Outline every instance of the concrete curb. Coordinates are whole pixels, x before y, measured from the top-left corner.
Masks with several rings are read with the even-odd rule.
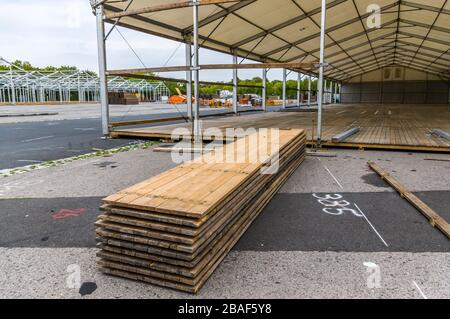
[[[47,112],[43,113],[20,113],[4,114],[0,114],[0,118],[5,117],[20,117],[37,116],[44,116],[57,115],[60,113],[54,112]]]

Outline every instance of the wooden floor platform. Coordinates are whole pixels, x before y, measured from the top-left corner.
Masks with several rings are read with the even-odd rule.
[[[432,134],[430,130],[439,129],[450,133],[450,105],[345,105],[341,104],[325,106],[323,114],[323,145],[329,147],[343,147],[377,149],[385,149],[440,152],[450,153],[450,141]],[[203,129],[218,128],[223,131],[229,128],[275,128],[288,129],[301,128],[306,130],[309,143],[315,143],[317,116],[316,112],[277,112],[240,116],[233,116],[213,118],[203,120]],[[174,129],[185,127],[187,129],[191,126],[185,122],[181,124],[134,128],[127,128],[116,130],[112,133],[112,137],[170,139]],[[361,131],[342,142],[336,143],[332,142],[332,137],[353,127],[359,127]]]

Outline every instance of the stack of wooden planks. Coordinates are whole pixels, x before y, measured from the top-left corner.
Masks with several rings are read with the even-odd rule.
[[[305,159],[306,133],[302,130],[279,130],[269,129],[243,138],[157,176],[104,199],[103,212],[96,223],[99,242],[98,262],[100,269],[104,273],[192,293],[197,293],[232,248],[288,178]],[[278,167],[273,171],[267,168]]]

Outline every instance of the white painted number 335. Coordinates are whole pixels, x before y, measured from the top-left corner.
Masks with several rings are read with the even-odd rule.
[[[322,195],[312,194],[318,201],[321,205],[326,206],[321,210],[328,214],[337,216],[339,215],[343,215],[346,213],[350,213],[357,217],[363,217],[362,213],[350,207],[354,205],[343,198],[343,196],[339,194],[330,194]]]

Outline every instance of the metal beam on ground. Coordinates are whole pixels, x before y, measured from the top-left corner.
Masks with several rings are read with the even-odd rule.
[[[359,127],[355,127],[340,133],[332,137],[332,142],[337,143],[343,142],[344,141],[350,137],[360,132],[360,128]]]
[[[432,134],[433,134],[442,138],[446,139],[450,141],[450,133],[447,132],[443,130],[439,129],[434,129],[432,130]]]

